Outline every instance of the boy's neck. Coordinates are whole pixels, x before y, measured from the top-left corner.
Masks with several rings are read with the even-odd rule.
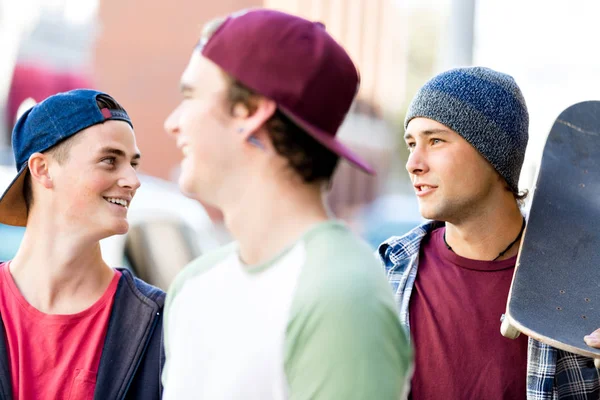
[[[299,183],[275,184],[251,188],[242,193],[237,202],[223,208],[225,223],[232,235],[239,244],[241,260],[245,263],[251,265],[259,264],[270,260],[295,241],[299,239],[303,233],[316,224],[330,219],[328,213],[323,202],[323,196],[320,185],[310,185]]]
[[[523,217],[516,203],[511,207],[489,210],[457,223],[446,222],[445,241],[456,254],[469,259],[490,261],[507,259],[515,256],[518,252],[522,238],[521,232],[523,227]],[[507,248],[512,243],[514,244]]]
[[[16,255],[10,264],[10,272],[21,293],[30,304],[41,311],[50,314],[71,314],[84,310],[101,297],[114,275],[114,271],[103,261],[99,242],[88,243],[68,235],[55,234],[51,236],[40,236],[40,232],[27,228],[20,247]]]

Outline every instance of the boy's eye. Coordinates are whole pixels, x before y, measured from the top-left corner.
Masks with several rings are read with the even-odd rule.
[[[108,157],[101,160],[104,163],[111,165],[115,164],[116,159],[114,158],[116,157]]]

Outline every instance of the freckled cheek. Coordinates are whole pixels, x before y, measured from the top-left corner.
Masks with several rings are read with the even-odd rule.
[[[72,185],[70,193],[70,203],[71,209],[75,212],[81,212],[84,210],[90,210],[98,207],[99,204],[104,201],[103,196],[108,193],[112,186],[116,185],[114,179],[110,180],[103,176],[96,175]]]

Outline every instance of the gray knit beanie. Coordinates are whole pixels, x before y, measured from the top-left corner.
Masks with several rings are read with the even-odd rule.
[[[405,129],[412,118],[421,117],[432,119],[454,130],[475,147],[507,182],[513,191],[518,192],[518,182],[528,140],[529,117],[525,101],[519,88],[511,76],[483,67],[470,67],[453,69],[442,73],[429,80],[418,92],[409,106],[405,121]]]

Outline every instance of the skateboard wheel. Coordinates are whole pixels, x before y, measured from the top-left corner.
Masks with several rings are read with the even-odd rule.
[[[504,318],[501,324],[501,334],[505,337],[509,338],[510,339],[516,339],[520,334],[520,332],[514,327],[509,323],[508,319]]]
[[[600,358],[595,358],[594,361],[595,367],[598,369],[600,369]]]

